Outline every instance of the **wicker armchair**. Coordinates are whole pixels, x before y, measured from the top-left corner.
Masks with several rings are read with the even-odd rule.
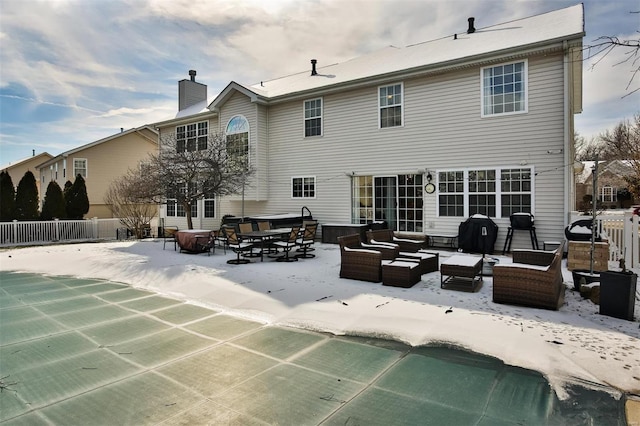
[[[362,248],[359,234],[351,235],[338,237],[338,241],[340,246],[341,256],[340,278],[347,278],[366,281],[379,282],[382,280],[381,274],[382,256],[382,252],[374,250]]]
[[[560,308],[564,302],[565,285],[563,283],[561,267],[563,249],[562,245],[553,251],[529,250],[513,250],[513,264],[501,264],[493,267],[493,301],[499,303],[514,304],[556,310]]]
[[[416,252],[423,248],[424,243],[421,241],[395,237],[393,230],[387,229],[382,229],[380,230],[371,230],[366,232],[367,240],[370,244],[385,243],[397,244],[402,252]]]

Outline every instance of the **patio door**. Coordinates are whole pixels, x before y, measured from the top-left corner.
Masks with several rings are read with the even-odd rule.
[[[381,176],[379,177],[374,177],[374,221],[386,221],[390,229],[396,230],[397,224],[397,176]]]

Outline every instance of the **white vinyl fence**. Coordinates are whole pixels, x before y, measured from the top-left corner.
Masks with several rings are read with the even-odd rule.
[[[601,214],[596,217],[596,222],[597,230],[601,237],[609,242],[609,260],[614,262],[625,258],[625,264],[627,268],[640,268],[640,233],[639,216],[628,211],[623,214]],[[579,219],[588,219],[588,216],[573,216],[572,221]]]
[[[95,218],[84,220],[62,220],[40,221],[26,221],[0,222],[0,247],[23,245],[34,245],[55,242],[89,241],[96,240],[115,240],[120,236],[122,225],[119,219],[102,219]]]

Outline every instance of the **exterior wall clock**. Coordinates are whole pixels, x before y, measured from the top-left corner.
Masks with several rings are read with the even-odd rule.
[[[435,192],[435,185],[432,183],[427,183],[425,186],[425,192],[429,194],[431,194]]]

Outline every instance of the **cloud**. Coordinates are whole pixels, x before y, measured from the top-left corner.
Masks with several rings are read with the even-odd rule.
[[[119,116],[130,116],[134,115],[136,116],[153,113],[156,110],[149,108],[140,108],[136,109],[123,107],[116,109],[107,111],[106,113],[94,117],[97,118],[107,118]]]

